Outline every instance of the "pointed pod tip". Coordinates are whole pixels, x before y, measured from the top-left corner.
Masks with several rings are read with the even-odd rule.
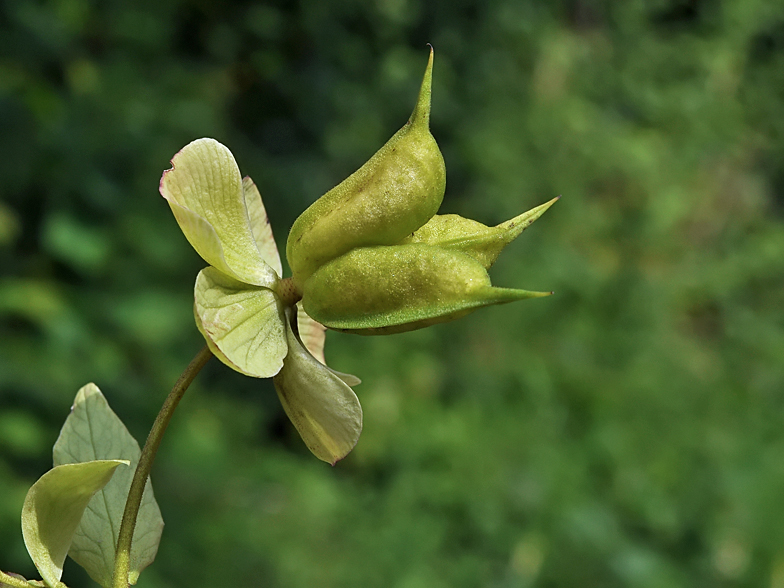
[[[416,104],[409,121],[412,125],[423,124],[429,128],[432,86],[432,75],[434,52],[432,45],[428,44],[430,47],[430,52],[428,61]]]
[[[561,196],[559,195],[531,210],[530,212],[534,213],[534,217],[531,222],[537,219],[553,205],[560,200]]]
[[[505,222],[501,223],[496,226],[510,232],[508,233],[508,242],[514,239],[535,221],[540,217],[556,202],[561,198],[558,196]]]
[[[554,291],[545,291],[547,292],[525,290],[513,288],[501,288],[491,286],[482,293],[488,304],[493,304],[504,303],[521,300],[546,297],[552,295]]]

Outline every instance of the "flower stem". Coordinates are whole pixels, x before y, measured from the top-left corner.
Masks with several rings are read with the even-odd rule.
[[[130,488],[118,536],[112,584],[113,588],[128,588],[128,577],[130,569],[130,551],[137,518],[145,486],[160,443],[174,411],[185,392],[196,376],[213,354],[206,345],[192,360],[175,384],[165,401],[151,429],[139,459]]]
[[[15,577],[0,571],[0,583],[14,588],[31,588],[31,584],[24,580],[19,579]]]
[[[275,290],[285,307],[291,307],[293,306],[302,299],[302,293],[296,285],[291,277],[280,280],[277,284]]]

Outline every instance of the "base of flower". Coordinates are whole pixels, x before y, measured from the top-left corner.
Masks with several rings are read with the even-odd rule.
[[[279,281],[275,287],[275,291],[285,307],[292,307],[302,299],[302,293],[293,281],[293,278],[286,278]]]

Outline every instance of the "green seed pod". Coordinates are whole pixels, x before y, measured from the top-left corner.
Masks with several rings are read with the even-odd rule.
[[[305,282],[302,302],[308,315],[329,328],[361,334],[388,334],[413,330],[460,317],[480,307],[547,295],[547,293],[492,287],[486,269],[474,258],[460,251],[418,243],[404,245],[358,248],[322,266]]]
[[[288,238],[286,252],[295,282],[299,288],[313,272],[325,263],[356,247],[395,244],[427,222],[437,211],[442,201],[445,189],[445,165],[439,148],[429,129],[433,54],[432,49],[415,108],[408,122],[377,152],[358,170],[337,186],[325,194],[301,214],[293,225]]]
[[[422,243],[461,251],[473,257],[487,269],[491,267],[504,247],[515,239],[553,204],[560,198],[555,198],[495,227],[489,227],[479,222],[456,215],[436,215],[423,226],[401,242],[402,244],[413,243]]]

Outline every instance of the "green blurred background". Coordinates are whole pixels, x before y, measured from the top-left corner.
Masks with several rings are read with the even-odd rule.
[[[167,391],[202,343],[191,316],[193,281],[204,264],[188,245],[156,188],[174,153],[194,138],[209,135],[228,145],[262,192],[280,246],[298,212],[364,162],[408,118],[431,44],[436,49],[432,125],[447,162],[448,180],[443,210],[495,224],[562,193],[562,200],[506,250],[490,274],[497,285],[557,291],[551,298],[486,309],[457,322],[392,337],[328,336],[327,357],[334,368],[358,374],[366,427],[355,451],[334,469],[311,456],[284,415],[269,380],[251,380],[212,360],[185,398],[162,446],[152,480],[167,523],[157,561],[141,576],[140,588],[196,586],[333,587],[784,587],[784,3],[780,0],[524,0],[315,0],[223,3],[206,0],[7,0],[0,5],[0,568],[36,577],[23,546],[18,519],[26,490],[51,464],[51,447],[79,386],[95,381],[137,438],[142,441]],[[71,561],[63,577],[72,588],[95,586]]]

